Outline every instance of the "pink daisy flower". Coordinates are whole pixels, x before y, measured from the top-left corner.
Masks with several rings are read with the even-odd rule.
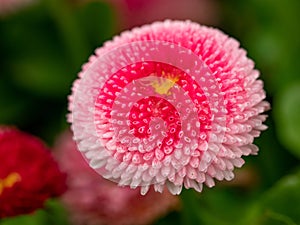
[[[133,190],[128,187],[119,187],[112,182],[102,178],[92,169],[88,165],[78,150],[74,141],[73,142],[71,132],[65,132],[59,139],[56,145],[55,150],[56,157],[62,168],[68,175],[67,183],[68,185],[68,190],[62,197],[62,201],[65,205],[69,213],[72,224],[83,225],[99,225],[103,224],[118,225],[135,225],[150,224],[159,217],[163,216],[171,210],[178,208],[179,200],[177,196],[173,196],[168,191],[161,194],[150,190],[146,196],[141,196],[138,190]]]
[[[104,177],[122,185],[127,185],[133,188],[141,187],[141,193],[146,194],[152,184],[156,191],[162,192],[165,186],[174,194],[179,194],[183,186],[201,192],[203,183],[210,187],[214,186],[214,180],[230,180],[234,178],[233,169],[243,165],[242,155],[257,154],[258,148],[253,143],[254,138],[259,136],[266,126],[262,124],[266,117],[260,114],[269,108],[269,104],[263,100],[265,96],[262,80],[257,80],[259,72],[255,70],[253,61],[246,57],[246,51],[240,48],[238,42],[216,29],[205,27],[189,21],[166,21],[151,24],[125,32],[106,43],[91,56],[89,62],[83,66],[79,79],[75,81],[69,107],[71,113],[69,118],[79,150],[84,154],[91,167]]]

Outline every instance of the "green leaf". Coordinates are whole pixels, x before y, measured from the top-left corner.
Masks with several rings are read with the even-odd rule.
[[[27,225],[40,225],[44,223],[44,218],[43,214],[39,211],[36,211],[35,213],[27,215],[22,215],[10,218],[7,218],[0,221],[0,225],[20,225],[18,224]]]
[[[294,225],[300,224],[300,192],[299,193],[300,187],[300,173],[294,175],[290,175],[281,180],[278,184],[267,193],[263,202],[263,216],[266,217],[266,221],[276,221],[281,224]]]
[[[215,187],[211,189],[205,188],[202,193],[197,193],[192,190],[183,190],[181,195],[183,203],[182,212],[182,224],[187,225],[191,224],[192,225],[231,225],[236,224],[240,225],[239,222],[242,217],[246,212],[245,210],[252,201],[252,197],[250,193],[244,192],[234,188]]]
[[[300,102],[300,82],[289,85],[285,90],[278,93],[278,94],[274,99],[274,112],[277,129],[276,129],[280,140],[283,145],[289,149],[291,153],[300,158]]]
[[[56,200],[51,199],[47,201],[45,205],[45,209],[38,210],[35,212],[31,214],[26,215],[22,215],[1,220],[0,221],[0,225],[53,225],[65,225],[69,224],[67,219],[66,217],[66,213],[64,209],[60,203]]]
[[[243,225],[280,225],[296,225],[300,224],[300,203],[300,171],[298,173],[284,177],[273,187],[264,194],[262,196],[257,202],[248,209],[248,213],[244,219],[240,224]]]
[[[56,225],[68,225],[69,223],[67,216],[68,215],[65,209],[61,203],[56,199],[49,199],[46,203],[44,212],[47,220],[47,224]]]

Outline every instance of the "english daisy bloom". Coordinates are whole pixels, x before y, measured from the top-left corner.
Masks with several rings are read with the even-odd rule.
[[[183,186],[201,192],[204,183],[210,187],[214,186],[214,180],[230,180],[234,178],[233,169],[243,165],[244,161],[241,157],[258,153],[258,148],[252,142],[267,127],[262,124],[266,117],[260,114],[269,108],[269,104],[263,100],[265,96],[262,80],[258,80],[259,72],[254,69],[254,63],[246,55],[246,51],[240,48],[238,41],[227,36],[219,30],[200,25],[189,21],[165,21],[151,24],[125,32],[98,48],[79,74],[79,79],[74,82],[69,107],[70,112],[69,119],[79,149],[84,155],[92,168],[105,178],[117,182],[120,186],[140,187],[141,194],[146,194],[152,185],[155,191],[163,192],[165,185],[172,194],[179,194]]]
[[[35,137],[11,127],[0,127],[0,196],[0,218],[9,217],[34,212],[35,210],[43,207],[45,201],[50,198],[59,196],[66,190],[65,175],[59,169],[50,152],[40,140]]]
[[[63,170],[68,176],[67,181],[68,189],[64,194],[61,199],[66,208],[69,213],[72,224],[81,225],[102,225],[106,224],[113,225],[141,225],[150,224],[170,211],[178,208],[179,202],[178,197],[172,195],[166,191],[162,194],[150,190],[146,196],[141,196],[138,189],[134,190],[127,187],[119,187],[112,182],[101,177],[90,167],[77,149],[76,143],[72,140],[72,136],[71,132],[65,132],[59,138],[55,147],[55,154],[60,165]]]

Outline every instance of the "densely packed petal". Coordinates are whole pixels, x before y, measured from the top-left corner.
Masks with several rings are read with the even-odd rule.
[[[69,213],[72,224],[83,225],[102,225],[106,224],[115,225],[137,225],[150,224],[155,220],[164,215],[171,210],[178,208],[179,200],[177,196],[173,196],[167,191],[162,194],[150,190],[146,196],[141,196],[138,190],[133,190],[128,187],[119,187],[112,182],[102,178],[91,168],[88,165],[78,150],[75,142],[73,141],[71,132],[65,132],[58,140],[55,149],[55,155],[62,168],[68,175],[67,183],[69,188],[67,192],[62,197],[62,201]]]
[[[39,139],[14,128],[8,127],[0,127],[0,157],[1,161],[0,166],[0,218],[14,216],[21,214],[31,213],[37,209],[42,208],[47,199],[58,196],[66,190],[65,175],[59,169],[50,152]]]
[[[153,184],[155,191],[162,192],[166,185],[172,194],[180,194],[182,187],[195,189],[200,192],[204,183],[210,187],[214,186],[214,180],[231,180],[234,176],[233,171],[235,167],[241,167],[245,161],[241,157],[257,153],[258,149],[253,143],[254,138],[259,136],[266,126],[262,124],[266,117],[260,114],[269,108],[269,104],[263,100],[265,96],[262,80],[258,80],[259,72],[254,69],[254,63],[246,55],[246,51],[240,48],[238,42],[218,30],[187,21],[166,21],[151,24],[125,32],[104,44],[104,46],[98,49],[79,74],[79,79],[74,82],[69,108],[71,112],[69,118],[79,150],[83,152],[91,167],[104,177],[122,185],[127,185],[132,188],[141,187],[141,193],[145,194]]]

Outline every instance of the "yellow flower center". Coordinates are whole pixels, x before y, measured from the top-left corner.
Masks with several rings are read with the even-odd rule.
[[[6,178],[2,179],[0,179],[0,195],[1,195],[5,188],[10,188],[14,186],[14,184],[20,181],[21,181],[21,177],[19,173],[13,172],[14,173],[10,173]]]
[[[163,94],[170,95],[171,93],[169,91],[179,79],[178,77],[168,73],[169,74],[165,74],[164,70],[162,73],[162,77],[167,79],[160,80],[156,80],[152,82],[152,86],[158,94]]]

